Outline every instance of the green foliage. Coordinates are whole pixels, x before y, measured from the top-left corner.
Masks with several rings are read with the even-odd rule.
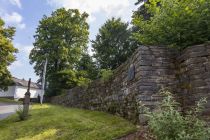
[[[12,84],[11,75],[9,71],[8,70],[8,66],[12,64],[11,63],[15,61],[15,57],[14,53],[18,52],[17,51],[17,49],[13,47],[12,41],[15,31],[16,30],[12,27],[5,28],[4,26],[4,22],[0,17],[0,89],[6,90],[9,85]]]
[[[131,33],[132,33],[130,29],[128,29],[128,24],[123,22],[122,22],[120,18],[118,19],[113,18],[108,20],[107,20],[105,24],[99,29],[99,33],[96,36],[96,38],[92,43],[93,50],[95,51],[94,57],[95,57],[101,69],[114,69],[127,60],[127,59],[134,51],[137,47],[137,46],[136,42],[132,39],[131,38]]]
[[[77,85],[77,86],[84,87],[88,87],[88,86],[91,82],[91,80],[87,78],[81,77],[80,77],[77,82],[78,82]]]
[[[206,127],[206,123],[203,120],[199,119],[198,115],[200,114],[203,109],[205,102],[206,104],[206,99],[202,99],[196,104],[198,105],[186,114],[188,115],[183,115],[180,111],[180,107],[178,102],[176,102],[173,96],[170,92],[166,91],[161,91],[161,94],[165,96],[165,97],[158,107],[157,111],[153,112],[150,112],[147,108],[143,107],[144,111],[148,117],[148,121],[149,127],[154,135],[158,140],[205,140],[210,139],[210,129]]]
[[[47,90],[47,95],[50,96],[54,96],[59,95],[65,93],[65,90],[70,89],[76,86],[88,86],[88,84],[92,81],[89,79],[84,77],[88,76],[87,75],[86,71],[82,71],[68,70],[62,70],[64,71],[60,71],[51,75],[48,80],[49,82],[49,86]]]
[[[134,12],[132,17],[136,17],[140,16],[143,17],[143,20],[149,20],[151,16],[151,15],[148,11],[146,7],[147,4],[149,4],[149,0],[138,0],[137,4],[136,2],[135,5],[139,6],[137,10],[135,11]],[[134,27],[136,28],[135,25]]]
[[[89,78],[90,74],[89,76],[90,72],[89,74],[88,71],[82,70],[78,71],[76,73],[77,78],[76,83],[77,81],[77,86],[85,87],[89,87],[87,86],[91,83],[91,79]]]
[[[24,113],[23,107],[22,106],[18,106],[17,111],[16,109],[16,114],[17,114],[20,121],[24,121],[24,120],[28,119],[28,115]]]
[[[109,69],[101,69],[100,73],[100,77],[101,81],[106,82],[107,82],[111,79],[113,75],[113,71]]]
[[[134,26],[138,27],[138,32],[134,33],[134,37],[140,42],[147,45],[163,45],[175,47],[180,50],[188,46],[202,43],[206,41],[210,40],[210,0],[149,0],[149,2],[145,3],[144,6],[151,17],[149,20],[144,20],[144,17],[142,15],[134,14],[133,21]]]
[[[138,1],[134,4],[137,5],[145,1],[146,0],[136,0]]]
[[[11,103],[15,104],[13,103],[18,104],[22,104],[22,101],[18,101],[13,99],[1,98],[0,97],[0,102],[5,103]]]
[[[82,57],[78,63],[77,70],[80,71],[86,71],[86,73],[87,73],[85,78],[90,78],[88,79],[94,80],[98,78],[98,75],[99,71],[97,67],[95,62],[93,60],[91,56],[87,53],[86,53],[82,55]]]
[[[44,16],[40,22],[34,37],[35,39],[34,47],[30,54],[30,63],[35,64],[34,68],[36,73],[41,79],[43,71],[43,67],[46,57],[48,58],[47,72],[46,73],[47,77],[54,73],[67,69],[74,69],[87,47],[89,31],[88,32],[89,26],[87,22],[86,22],[88,15],[87,13],[81,13],[76,9],[72,9],[66,10],[62,8],[52,12],[51,16]]]

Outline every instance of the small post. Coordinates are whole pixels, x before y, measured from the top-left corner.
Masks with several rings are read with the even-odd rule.
[[[29,110],[30,100],[30,90],[31,78],[29,78],[28,84],[28,88],[26,93],[25,94],[24,100],[23,103],[23,113],[25,118],[27,118]]]

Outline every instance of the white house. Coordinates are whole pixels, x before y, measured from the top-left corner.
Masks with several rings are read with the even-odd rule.
[[[23,79],[18,79],[13,77],[13,82],[15,83],[11,86],[9,86],[7,91],[4,91],[0,90],[0,98],[3,97],[18,99],[24,98],[26,92],[27,92],[28,83],[29,82]],[[42,92],[41,86],[35,83],[31,82],[30,89],[30,94],[31,92],[30,98],[37,98]]]

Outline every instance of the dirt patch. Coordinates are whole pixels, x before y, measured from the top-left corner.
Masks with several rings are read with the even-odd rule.
[[[144,127],[140,129],[134,133],[129,134],[117,139],[118,140],[155,140],[153,136],[151,134],[146,127]]]

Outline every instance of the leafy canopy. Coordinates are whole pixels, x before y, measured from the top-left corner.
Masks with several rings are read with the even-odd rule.
[[[80,13],[78,10],[74,9],[65,10],[64,7],[53,12],[50,17],[44,16],[43,18],[39,23],[35,36],[34,35],[35,41],[34,46],[35,46],[32,50],[30,54],[30,63],[35,64],[34,68],[37,75],[42,76],[44,61],[46,57],[48,58],[47,73],[46,71],[47,76],[62,70],[69,69],[73,69],[78,62],[81,56],[86,49],[88,41],[89,31],[88,33],[89,26],[86,21],[88,14],[86,13]]]
[[[5,28],[4,25],[5,24],[3,20],[0,18],[0,89],[6,90],[8,86],[12,83],[11,79],[11,75],[9,71],[8,70],[8,66],[12,64],[11,63],[15,61],[15,57],[14,53],[18,52],[17,51],[16,47],[15,49],[12,43],[12,40],[15,33],[15,31],[14,27],[11,27]]]
[[[95,53],[94,56],[96,59],[101,69],[114,69],[124,62],[125,62],[128,57],[133,53],[137,46],[133,40],[131,38],[131,31],[128,27],[128,24],[121,21],[120,17],[117,19],[113,18],[108,20],[107,20],[105,24],[99,29],[99,33],[96,35],[96,39],[92,42],[92,46]]]
[[[86,71],[87,74],[85,78],[90,78],[88,79],[94,80],[98,78],[98,74],[99,72],[98,68],[96,64],[96,62],[94,62],[92,56],[91,57],[88,53],[84,53],[81,58],[78,64],[77,69],[79,71]]]
[[[144,20],[143,16],[138,14],[134,14],[133,21],[134,26],[138,26],[139,31],[133,35],[136,39],[144,44],[151,45],[164,45],[177,47],[180,50],[188,46],[205,42],[210,40],[210,0],[150,0],[143,5],[148,10],[146,10],[151,16],[149,20]]]

